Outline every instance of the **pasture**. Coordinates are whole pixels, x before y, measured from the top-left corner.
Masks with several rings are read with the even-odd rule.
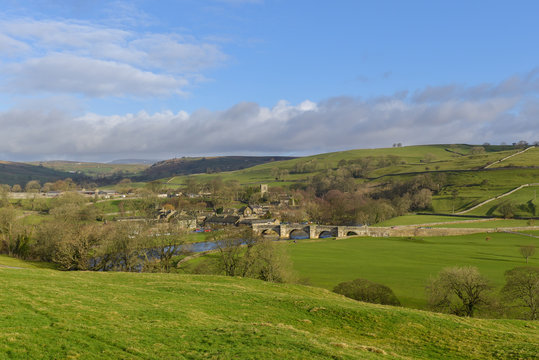
[[[478,267],[481,273],[489,279],[497,291],[504,285],[504,271],[526,264],[519,252],[519,246],[532,244],[539,248],[539,239],[515,234],[495,233],[459,236],[412,238],[382,238],[360,237],[335,240],[336,239],[305,240],[286,244],[296,271],[301,278],[308,278],[312,285],[330,289],[339,283],[357,278],[363,278],[389,286],[405,307],[426,308],[425,287],[430,276],[435,276],[444,267],[469,265]],[[539,254],[530,259],[530,265],[539,266]]]

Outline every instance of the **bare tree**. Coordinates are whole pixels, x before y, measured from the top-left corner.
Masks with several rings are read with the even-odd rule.
[[[156,267],[157,270],[163,272],[168,272],[171,270],[173,257],[178,255],[187,253],[188,251],[185,244],[187,234],[187,230],[176,224],[166,223],[156,227],[154,233],[150,235],[153,238],[149,242],[152,247],[152,256],[157,260]]]
[[[427,287],[428,303],[433,309],[458,315],[472,317],[478,306],[489,303],[487,296],[490,286],[487,279],[480,274],[477,267],[455,267],[445,268],[441,271],[436,278],[431,279]]]
[[[283,247],[276,244],[272,241],[255,235],[250,228],[235,228],[215,232],[214,239],[219,255],[219,261],[221,269],[227,276],[235,276],[250,277],[272,282],[292,282],[294,279],[291,264]]]
[[[521,246],[519,252],[520,250],[520,254],[526,259],[526,264],[528,264],[528,260],[530,256],[531,258],[535,253],[536,249],[534,245],[528,245],[524,246]]]
[[[6,253],[10,256],[15,256],[24,258],[28,255],[31,237],[32,228],[23,225],[21,220],[17,218],[17,211],[11,207],[0,208],[0,252]]]
[[[251,229],[246,228],[244,229],[231,228],[214,232],[212,236],[213,243],[215,242],[219,255],[219,263],[226,276],[245,276],[248,268],[250,259],[249,255],[258,238],[253,234]]]
[[[505,272],[506,283],[501,292],[502,297],[508,304],[514,308],[523,308],[527,309],[526,317],[532,320],[537,320],[539,313],[539,268],[535,267],[519,267]]]
[[[88,270],[91,264],[91,260],[94,255],[94,249],[100,240],[95,229],[96,225],[90,224],[63,222],[61,230],[57,235],[60,237],[54,239],[54,248],[52,256],[52,261],[59,265],[62,270]]]

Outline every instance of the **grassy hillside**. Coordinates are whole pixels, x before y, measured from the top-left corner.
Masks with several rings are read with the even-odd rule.
[[[265,182],[283,184],[302,180],[319,173],[323,173],[329,169],[336,169],[341,161],[352,162],[368,158],[375,162],[391,156],[396,161],[380,166],[376,166],[369,174],[368,178],[378,178],[389,175],[413,173],[436,172],[454,170],[479,170],[488,164],[520,151],[509,146],[486,146],[484,154],[471,154],[472,149],[476,146],[466,145],[445,145],[426,145],[395,148],[361,149],[321,154],[267,164],[258,165],[247,169],[212,175],[200,175],[201,180],[219,176],[226,180],[231,179],[237,180],[244,184]],[[532,167],[539,164],[539,157],[533,149],[523,154],[513,157],[510,161],[515,161],[521,157],[526,157],[520,162],[523,167]],[[290,174],[276,182],[271,170],[275,168],[287,170]],[[307,170],[299,173],[295,171],[298,164],[305,164]],[[184,179],[178,177],[173,180],[173,184],[182,184]],[[505,165],[502,161],[499,165]]]
[[[466,319],[414,310],[360,303],[320,289],[295,285],[279,285],[248,279],[162,274],[63,272],[46,269],[0,257],[0,264],[21,268],[0,267],[0,353],[3,358],[18,359],[76,358],[81,359],[121,358],[126,359],[240,359],[386,359],[390,358],[403,359],[531,359],[536,357],[539,338],[539,327],[536,323],[511,320],[488,320]]]
[[[76,174],[71,174],[67,172],[60,171],[42,166],[39,166],[22,163],[0,161],[0,184],[7,184],[11,185],[18,184],[24,187],[27,182],[31,180],[39,180],[42,184],[45,182],[50,182],[69,177],[76,178]]]

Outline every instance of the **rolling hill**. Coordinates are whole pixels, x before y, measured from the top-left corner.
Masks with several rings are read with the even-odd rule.
[[[42,166],[23,163],[0,161],[0,184],[7,184],[11,185],[18,184],[23,187],[29,180],[39,180],[42,184],[45,182],[52,182],[60,179],[64,179],[70,177],[74,179],[78,178],[77,174],[73,174],[68,172],[53,169]]]
[[[218,173],[243,169],[252,167],[261,164],[270,163],[278,161],[293,159],[293,157],[267,156],[224,156],[220,157],[183,158],[178,158],[157,162],[142,172],[138,179],[144,181],[154,180],[162,178],[180,175],[184,175],[206,173]]]

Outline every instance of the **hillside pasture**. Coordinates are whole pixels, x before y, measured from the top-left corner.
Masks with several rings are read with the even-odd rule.
[[[539,201],[537,198],[537,192],[539,192],[539,186],[528,186],[530,187],[525,187],[505,197],[495,200],[469,212],[469,214],[476,215],[485,214],[489,216],[502,216],[499,206],[508,201],[513,203],[515,207],[514,215],[526,217],[529,216],[539,216]],[[539,179],[537,179],[538,183]]]
[[[514,169],[490,169],[479,171],[447,172],[447,186],[438,194],[433,197],[433,210],[437,213],[453,213],[453,203],[455,212],[457,212],[468,209],[481,202],[503,194],[512,190],[523,184],[529,184],[536,183],[539,178],[539,169],[519,169],[516,177]],[[488,209],[482,207],[475,210],[465,215],[493,215],[488,213]],[[457,197],[453,202],[452,191],[457,190]],[[503,199],[510,199],[510,196]]]
[[[539,167],[539,147],[534,147],[521,154],[517,155],[506,160],[496,164],[492,166],[492,168],[511,167]]]

